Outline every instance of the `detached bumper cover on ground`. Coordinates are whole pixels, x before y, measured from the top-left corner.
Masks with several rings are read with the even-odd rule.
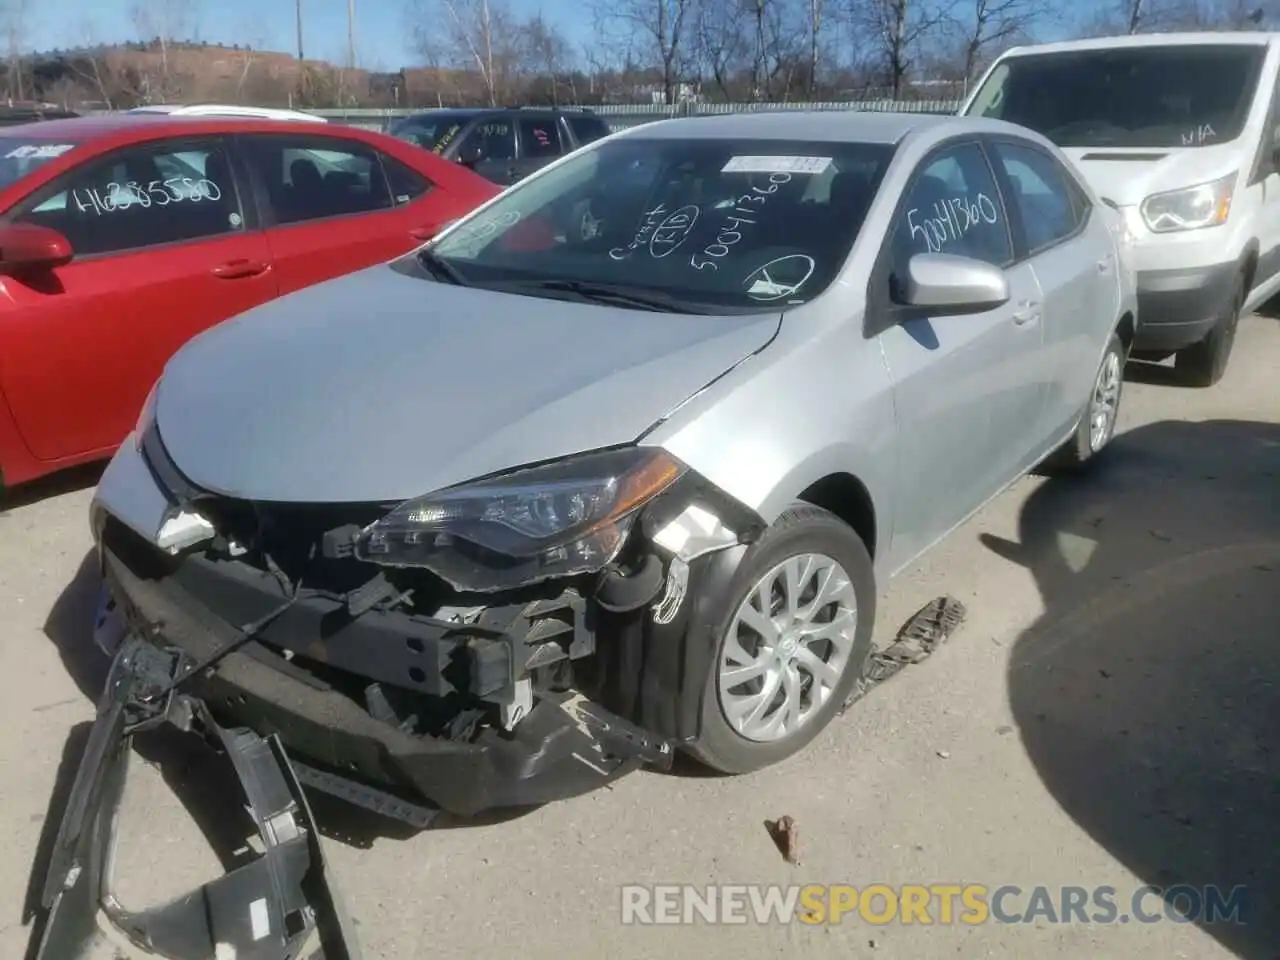
[[[96,960],[100,958],[161,957],[177,960],[235,957],[239,960],[291,960],[302,955],[315,960],[355,960],[359,955],[341,907],[328,884],[327,869],[307,801],[277,738],[264,739],[245,729],[221,729],[200,702],[175,691],[150,704],[147,697],[163,689],[184,667],[182,655],[130,638],[116,657],[54,847],[42,902],[49,912],[36,960]],[[115,897],[111,889],[115,831],[133,735],[168,722],[219,741],[233,763],[265,851],[259,858],[165,905],[138,912],[127,910]]]

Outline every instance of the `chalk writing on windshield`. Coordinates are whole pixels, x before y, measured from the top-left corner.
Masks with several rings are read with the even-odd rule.
[[[1181,143],[1185,146],[1198,146],[1217,136],[1212,126],[1206,123],[1185,131],[1181,135]]]
[[[15,147],[5,155],[6,159],[53,159],[73,149],[74,144],[32,144]]]
[[[758,223],[758,217],[772,195],[793,179],[791,173],[770,173],[767,187],[753,186],[750,191],[739,196],[731,212],[719,229],[713,242],[700,251],[692,255],[689,262],[691,267],[700,271],[708,269],[715,271],[719,269],[718,260],[728,256],[733,247],[743,240],[743,228],[749,228]]]
[[[167,206],[172,203],[186,202],[216,201],[222,199],[222,192],[217,184],[211,180],[178,177],[165,180],[155,180],[144,186],[136,182],[110,183],[102,190],[94,188],[71,190],[71,198],[81,213],[92,212],[99,216],[138,207]]]
[[[911,208],[906,216],[912,239],[923,237],[929,253],[941,252],[945,246],[964,237],[970,230],[981,224],[995,225],[999,221],[998,212],[994,203],[987,195],[980,193],[975,198],[959,197],[935,202],[921,212],[920,208]]]
[[[813,274],[815,267],[814,258],[804,254],[790,254],[770,260],[748,274],[742,285],[750,299],[760,302],[770,302],[794,296]]]
[[[455,236],[449,239],[465,246],[469,255],[473,255],[480,245],[495,235],[499,230],[512,227],[521,220],[521,211],[514,210],[488,217],[475,224],[466,224],[459,227]]]
[[[653,229],[649,242],[649,251],[653,258],[664,258],[679,248],[691,233],[699,215],[699,209],[696,205],[690,204],[677,209]]]
[[[634,252],[649,242],[658,226],[662,224],[670,213],[662,202],[656,207],[642,214],[640,223],[632,240],[626,246],[613,248],[608,251],[609,257],[614,260],[625,260]]]

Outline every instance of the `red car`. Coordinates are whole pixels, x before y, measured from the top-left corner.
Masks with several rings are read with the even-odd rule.
[[[341,126],[253,119],[116,115],[49,121],[7,128],[0,137],[0,489],[69,466],[109,456],[131,429],[147,394],[169,357],[189,338],[213,325],[283,294],[399,256],[495,194],[499,188],[464,168],[388,135]],[[253,390],[253,383],[227,383],[227,390]]]

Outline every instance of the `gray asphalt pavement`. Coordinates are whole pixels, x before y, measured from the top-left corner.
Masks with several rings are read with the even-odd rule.
[[[923,960],[946,957],[1265,958],[1280,956],[1280,484],[1280,320],[1259,316],[1243,321],[1233,364],[1224,383],[1204,392],[1174,387],[1159,367],[1133,373],[1126,388],[1121,430],[1106,467],[1087,480],[1022,480],[884,592],[877,638],[885,643],[925,601],[948,592],[967,604],[970,618],[936,655],[875,691],[799,756],[771,769],[737,778],[640,773],[602,792],[511,819],[405,835],[336,804],[319,805],[329,856],[368,958],[744,957],[869,956]],[[30,933],[22,914],[50,803],[66,791],[106,668],[88,640],[95,586],[87,561],[89,472],[21,492],[0,511],[0,957],[23,957]],[[623,925],[619,888],[627,883],[870,884],[1114,886],[1120,906],[1143,884],[1247,885],[1247,925],[1174,923],[871,924],[854,915],[838,925]],[[121,832],[120,894],[139,907],[213,877],[237,842],[227,813],[234,803],[215,762],[172,738],[153,746],[129,783],[130,808]],[[783,862],[762,824],[785,813],[796,820],[801,864]]]

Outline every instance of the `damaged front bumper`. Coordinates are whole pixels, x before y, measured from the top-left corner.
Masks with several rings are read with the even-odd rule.
[[[42,900],[47,916],[35,960],[123,960],[130,957],[162,957],[171,960],[293,960],[304,955],[312,960],[356,960],[359,954],[343,909],[329,885],[326,865],[306,798],[277,737],[263,738],[246,729],[226,729],[217,724],[200,701],[174,692],[149,704],[148,696],[166,687],[182,667],[184,655],[129,637],[114,662],[53,849]],[[117,823],[133,736],[166,723],[203,734],[225,750],[237,774],[264,850],[261,856],[218,879],[159,907],[129,911],[112,893],[112,870]]]
[[[126,443],[106,471],[95,498],[92,520],[107,591],[101,646],[112,651],[112,634],[136,633],[180,650],[196,664],[209,664],[181,684],[220,723],[280,736],[302,784],[418,826],[426,826],[440,809],[466,817],[488,809],[531,806],[591,791],[643,765],[667,768],[678,743],[696,739],[721,602],[749,541],[764,527],[760,519],[691,475],[644,511],[635,528],[635,550],[626,563],[594,577],[481,596],[462,594],[424,573],[385,571],[330,550],[335,531],[366,507],[264,504],[222,497],[190,487],[153,434],[141,444]],[[184,548],[158,547],[170,518],[197,513],[218,536]]]

